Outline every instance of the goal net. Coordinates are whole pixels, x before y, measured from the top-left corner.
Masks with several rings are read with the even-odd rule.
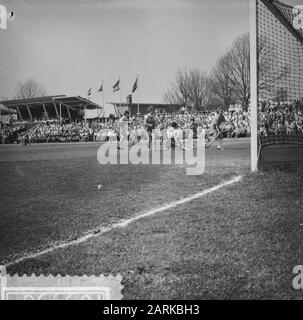
[[[255,133],[259,136],[254,140],[252,136],[252,143],[258,143],[258,157],[263,146],[275,145],[301,144],[303,133],[303,5],[291,6],[276,0],[250,0],[255,3],[252,6],[253,11],[251,17],[255,19],[253,34],[256,42],[251,44],[251,48],[257,52],[251,51],[251,59],[256,59],[255,64],[251,60],[251,67],[255,67],[255,74],[252,69],[252,84],[255,79],[256,84],[252,86],[251,98],[252,103],[251,108],[257,108],[255,115]],[[283,153],[282,147],[279,151]],[[275,156],[279,155],[278,151]]]

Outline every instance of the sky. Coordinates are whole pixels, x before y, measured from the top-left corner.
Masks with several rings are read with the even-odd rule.
[[[137,75],[139,75],[139,89],[133,96],[133,102],[163,103],[163,94],[173,80],[178,69],[187,67],[210,71],[219,57],[228,50],[238,36],[249,31],[249,0],[89,0],[85,1],[75,0],[0,0],[0,4],[5,5],[8,11],[15,11],[14,19],[8,22],[8,30],[0,30],[0,97],[12,98],[17,83],[22,82],[30,77],[42,84],[50,95],[56,94],[79,95],[86,97],[88,89],[92,87],[91,101],[102,104],[102,95],[96,91],[104,80],[104,101],[120,101],[120,93],[112,93],[112,86],[120,78],[122,103],[130,92]],[[299,4],[303,0],[291,1],[287,3]]]

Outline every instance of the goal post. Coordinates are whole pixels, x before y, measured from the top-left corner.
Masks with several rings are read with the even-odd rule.
[[[274,145],[281,141],[287,141],[291,144],[296,142],[301,143],[303,134],[303,65],[303,5],[292,6],[277,0],[250,0],[250,113],[251,135],[251,171],[256,172],[258,168],[259,157],[262,152],[262,145],[264,141],[267,147],[271,141]],[[285,135],[292,136],[291,140],[280,137]]]
[[[250,98],[250,118],[251,126],[251,171],[256,173],[258,166],[258,122],[257,118],[258,108],[258,91],[257,87],[258,79],[257,54],[257,0],[250,0],[250,91],[251,89]]]

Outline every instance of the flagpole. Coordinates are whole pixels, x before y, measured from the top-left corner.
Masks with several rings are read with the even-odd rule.
[[[119,79],[119,89],[120,103],[120,111],[121,109],[121,85],[120,76]]]
[[[102,95],[103,99],[102,97],[103,103],[102,101],[103,106],[102,104],[103,108],[103,113],[102,111],[103,115],[103,117],[105,112],[104,101],[104,84],[102,80]]]
[[[139,75],[137,75],[137,94],[138,106],[137,110],[138,109],[137,111],[139,112],[137,112],[139,115],[140,111],[139,106],[140,102],[139,91]]]
[[[85,103],[84,108],[84,117],[85,123],[87,123],[86,110],[87,103],[86,105]],[[90,101],[91,91],[92,86],[91,88],[90,86],[90,88],[87,95],[87,100]]]

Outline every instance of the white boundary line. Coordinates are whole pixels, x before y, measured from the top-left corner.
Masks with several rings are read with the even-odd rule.
[[[33,147],[32,146],[36,147],[38,146],[42,147],[53,146],[61,146],[63,147],[67,145],[74,146],[79,146],[83,145],[90,146],[94,146],[94,145],[98,146],[104,143],[105,142],[97,141],[90,141],[86,142],[59,142],[39,143],[33,143],[29,146]],[[251,137],[245,137],[241,138],[224,138],[224,142],[246,142],[251,141]],[[16,147],[20,148],[20,144],[0,144],[0,149],[3,148]]]
[[[154,209],[144,213],[136,215],[130,218],[121,220],[116,223],[110,225],[110,226],[92,230],[87,234],[74,240],[65,242],[57,245],[53,245],[47,249],[42,250],[42,251],[27,255],[10,262],[3,266],[3,267],[7,268],[8,267],[24,261],[30,259],[36,258],[42,255],[52,252],[56,250],[65,248],[82,243],[90,239],[97,237],[114,229],[119,228],[124,228],[130,224],[140,219],[148,217],[184,204],[196,199],[200,198],[208,194],[216,191],[222,188],[240,181],[242,178],[242,176],[236,176],[230,180],[225,182],[220,183],[220,184],[193,195],[174,202],[172,202],[159,208]]]

